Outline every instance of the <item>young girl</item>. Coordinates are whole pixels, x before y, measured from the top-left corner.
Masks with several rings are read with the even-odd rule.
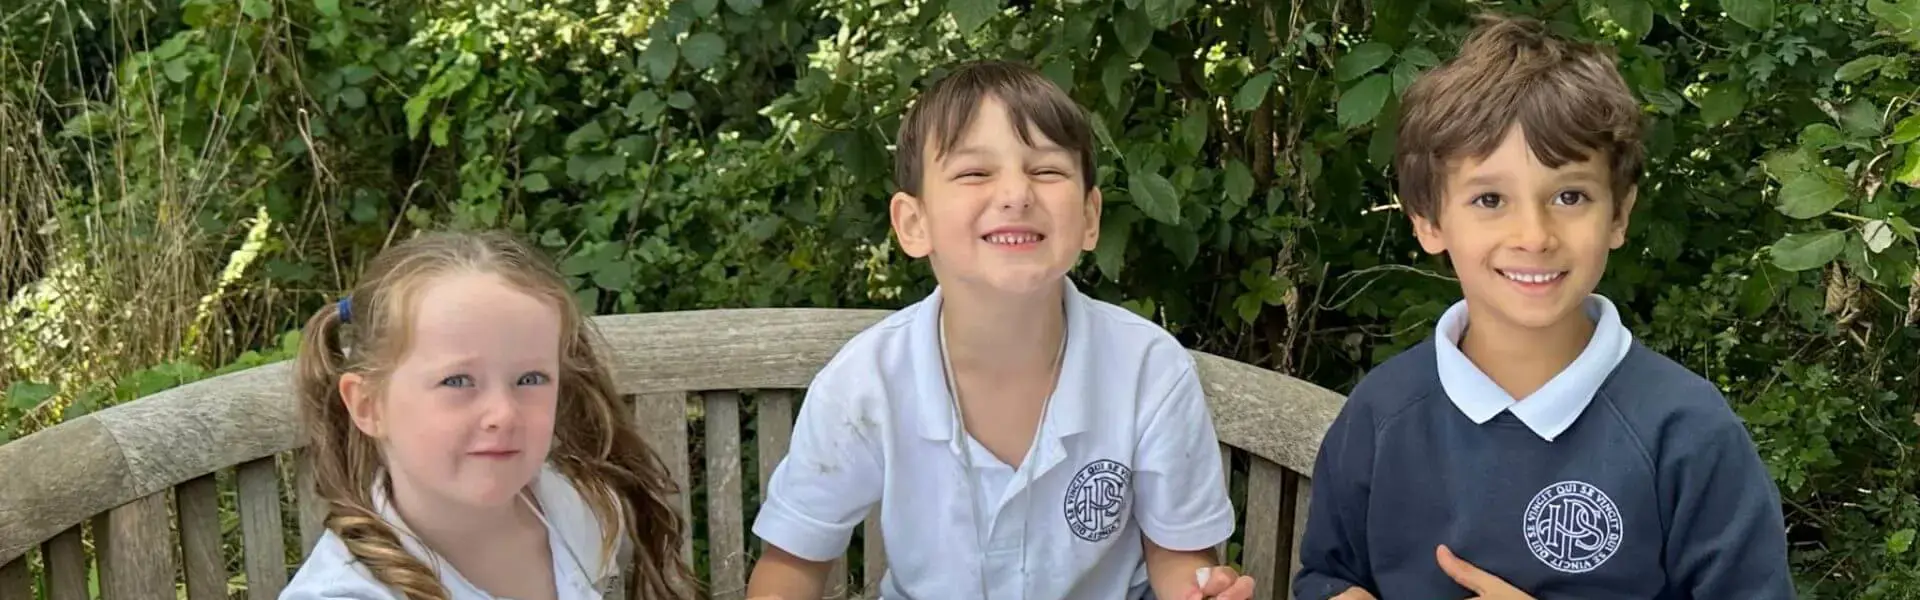
[[[500,234],[440,233],[407,241],[378,256],[350,297],[323,308],[309,320],[296,365],[296,386],[318,496],[326,502],[326,532],[282,596],[282,600],[333,599],[372,600],[568,600],[600,598],[622,561],[637,551],[636,599],[687,598],[681,582],[694,581],[679,553],[685,525],[664,499],[673,491],[665,465],[637,434],[593,343],[594,333],[559,274],[529,248]]]

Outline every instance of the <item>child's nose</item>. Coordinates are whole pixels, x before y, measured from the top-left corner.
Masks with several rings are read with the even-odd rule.
[[[1521,211],[1510,237],[1510,244],[1517,249],[1533,252],[1543,252],[1551,249],[1558,243],[1551,216],[1548,211],[1538,208]]]
[[[510,391],[502,390],[488,392],[483,402],[482,424],[483,428],[490,431],[511,428],[517,421],[519,410],[519,403]]]
[[[1031,183],[1024,178],[1007,178],[996,191],[998,208],[1005,210],[1024,209],[1032,204],[1035,192]]]

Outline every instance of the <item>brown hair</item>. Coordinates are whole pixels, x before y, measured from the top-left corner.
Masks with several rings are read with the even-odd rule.
[[[1084,190],[1092,191],[1096,180],[1093,130],[1085,111],[1054,83],[1028,65],[1005,61],[980,61],[961,65],[926,90],[907,112],[900,125],[895,152],[895,182],[898,189],[916,197],[920,193],[928,142],[932,142],[932,157],[937,160],[956,145],[973,120],[983,100],[991,96],[1004,104],[1012,122],[1023,125],[1015,131],[1023,144],[1034,145],[1029,128],[1035,128],[1047,138],[1077,156]]]
[[[295,366],[295,383],[317,495],[327,503],[326,526],[341,538],[348,550],[380,580],[402,591],[409,600],[443,600],[449,596],[432,570],[402,547],[394,529],[376,514],[371,493],[381,462],[378,446],[352,424],[337,386],[342,374],[362,373],[375,388],[407,349],[411,302],[428,281],[453,273],[488,273],[560,310],[563,341],[553,444],[549,458],[558,470],[574,482],[603,526],[602,557],[613,562],[620,536],[630,533],[610,524],[630,524],[640,572],[634,574],[650,598],[686,598],[671,579],[694,581],[679,552],[685,525],[665,498],[675,492],[664,463],[636,432],[627,411],[622,408],[610,371],[596,351],[597,333],[575,305],[571,294],[551,262],[507,235],[495,233],[431,233],[403,242],[376,257],[346,301],[328,304],[309,318]]]
[[[1588,158],[1594,150],[1603,153],[1608,164],[1616,212],[1621,198],[1639,181],[1642,170],[1641,119],[1639,106],[1620,74],[1610,53],[1599,46],[1563,39],[1535,20],[1484,15],[1455,58],[1417,78],[1405,91],[1395,161],[1402,205],[1410,215],[1435,220],[1449,160],[1465,157],[1483,158],[1492,153],[1514,123],[1522,126],[1529,148],[1543,164],[1553,168]]]

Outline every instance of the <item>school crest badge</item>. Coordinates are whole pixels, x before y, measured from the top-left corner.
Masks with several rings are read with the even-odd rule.
[[[1063,506],[1065,519],[1071,531],[1079,538],[1094,543],[1104,541],[1120,529],[1125,519],[1131,480],[1131,471],[1129,467],[1113,460],[1102,459],[1088,463],[1078,471],[1066,489]]]
[[[1619,550],[1623,535],[1623,520],[1615,503],[1599,488],[1581,481],[1563,481],[1546,487],[1536,494],[1526,509],[1524,517],[1524,536],[1528,547],[1539,560],[1553,569],[1567,573],[1584,573],[1598,568]]]

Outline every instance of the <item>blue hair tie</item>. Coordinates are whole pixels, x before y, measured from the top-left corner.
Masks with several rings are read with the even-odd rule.
[[[350,297],[344,297],[337,302],[337,307],[339,318],[342,323],[350,323],[352,318],[351,303],[351,298]]]

